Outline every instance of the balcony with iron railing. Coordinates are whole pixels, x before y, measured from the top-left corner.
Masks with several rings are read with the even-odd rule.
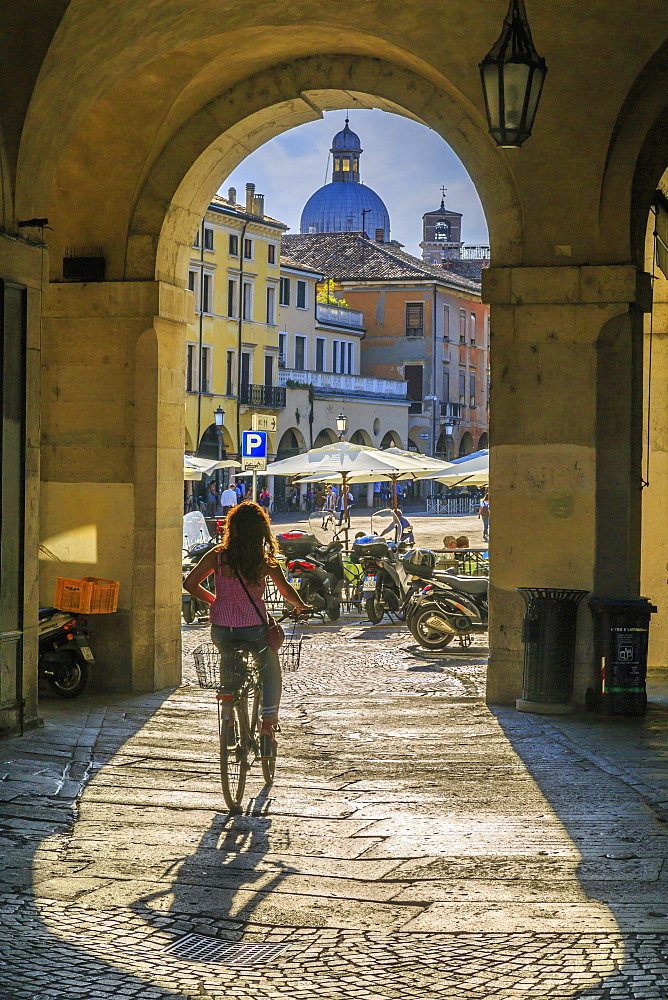
[[[291,383],[296,383],[313,386],[314,390],[321,393],[332,392],[339,394],[357,395],[361,394],[389,398],[399,401],[404,401],[406,397],[407,385],[403,380],[370,377],[324,372],[305,371],[292,369],[279,369],[278,376],[279,386],[285,386]]]
[[[276,409],[284,409],[286,404],[286,389],[282,386],[277,386],[246,384],[242,384],[240,391],[240,402],[242,405],[261,406]]]
[[[358,332],[363,331],[364,327],[364,321],[363,312],[345,307],[341,306],[336,306],[316,303],[316,317],[319,322],[325,324],[351,328]]]

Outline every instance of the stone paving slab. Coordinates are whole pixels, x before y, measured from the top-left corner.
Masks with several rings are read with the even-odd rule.
[[[82,698],[72,705],[46,699],[47,729],[8,745],[0,785],[0,992],[1,1000],[209,997],[330,997],[340,1000],[374,997],[520,998],[542,996],[588,1000],[668,1000],[666,825],[659,816],[668,713],[661,707],[630,728],[607,722],[538,719],[507,710],[489,711],[482,701],[485,645],[435,658],[416,649],[404,630],[347,623],[312,632],[300,671],[286,676],[276,785],[269,790],[251,773],[243,816],[228,817],[220,798],[213,698],[192,685],[192,664],[186,663],[186,685],[177,691],[118,699]],[[286,947],[264,967],[246,968],[179,957],[180,939],[193,932],[206,940],[244,943],[279,942]],[[186,651],[208,636],[186,629]],[[620,747],[620,734],[628,734],[628,754]],[[30,785],[31,767],[40,780]]]

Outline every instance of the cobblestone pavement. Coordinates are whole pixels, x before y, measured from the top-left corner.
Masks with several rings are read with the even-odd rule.
[[[244,814],[230,818],[220,796],[212,694],[195,687],[192,660],[187,654],[185,684],[178,691],[123,698],[86,697],[70,703],[44,697],[46,728],[0,745],[4,760],[0,767],[0,1000],[209,997],[382,998],[564,998],[668,999],[668,829],[665,824],[668,711],[658,704],[644,720],[549,720],[486,707],[482,696],[486,650],[482,643],[438,657],[416,649],[402,628],[373,627],[348,618],[340,624],[306,629],[302,668],[285,676],[279,767],[271,789],[251,772]],[[209,638],[204,628],[184,628],[185,653]]]

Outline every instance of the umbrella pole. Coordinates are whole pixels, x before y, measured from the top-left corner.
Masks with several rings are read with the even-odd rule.
[[[391,477],[392,481],[393,499],[393,507],[396,512],[398,507],[397,500],[396,486],[398,477],[396,474]]]
[[[348,526],[349,522],[348,517],[348,495],[347,474],[346,472],[342,472],[343,507],[344,533],[344,550],[347,554],[349,550],[349,537]]]

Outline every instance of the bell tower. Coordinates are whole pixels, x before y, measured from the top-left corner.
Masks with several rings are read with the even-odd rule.
[[[461,226],[462,214],[453,211],[445,207],[445,200],[446,188],[441,187],[442,197],[439,209],[423,214],[423,238],[420,244],[423,260],[428,263],[440,265],[447,260],[456,260],[460,259],[463,244],[461,240]]]

